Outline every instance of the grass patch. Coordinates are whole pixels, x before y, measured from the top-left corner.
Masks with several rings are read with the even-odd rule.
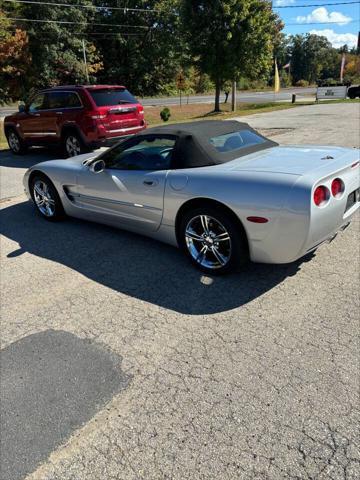
[[[285,102],[281,103],[277,102],[271,103],[263,103],[259,104],[243,103],[238,103],[236,112],[232,112],[230,104],[222,104],[221,106],[222,112],[213,112],[213,103],[201,103],[195,104],[176,105],[169,106],[171,114],[170,120],[166,123],[175,123],[193,120],[216,119],[223,119],[259,113],[294,108],[305,104],[293,104]],[[165,124],[160,118],[160,111],[165,107],[161,106],[144,106],[146,120],[150,126]],[[312,104],[312,102],[306,104]]]
[[[8,148],[8,146],[4,131],[3,124],[3,120],[0,120],[0,150],[4,150]]]

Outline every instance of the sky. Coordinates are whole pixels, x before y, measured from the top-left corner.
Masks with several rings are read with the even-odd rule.
[[[280,15],[285,24],[284,33],[288,34],[313,33],[327,37],[333,46],[337,48],[346,44],[351,48],[357,45],[358,32],[360,29],[360,3],[342,4],[335,5],[335,3],[345,3],[357,0],[273,0],[273,9]],[[301,5],[310,5],[305,8],[298,7]],[[276,8],[278,7],[294,7],[292,8]]]

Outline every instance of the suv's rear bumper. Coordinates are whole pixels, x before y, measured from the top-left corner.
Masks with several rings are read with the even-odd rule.
[[[140,126],[130,128],[126,128],[119,130],[119,135],[106,136],[106,137],[100,139],[87,144],[90,148],[98,148],[106,146],[111,146],[117,143],[122,140],[138,133],[147,128],[145,124]]]

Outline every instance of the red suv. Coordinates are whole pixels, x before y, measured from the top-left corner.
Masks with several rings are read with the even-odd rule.
[[[10,149],[16,154],[22,154],[26,152],[27,147],[34,145],[39,146],[62,145],[65,155],[74,156],[104,145],[109,145],[116,142],[121,137],[134,134],[146,128],[143,107],[130,93],[124,86],[95,85],[93,86],[66,86],[56,87],[40,91],[32,99],[28,105],[20,105],[19,112],[6,117],[4,123],[4,128]]]

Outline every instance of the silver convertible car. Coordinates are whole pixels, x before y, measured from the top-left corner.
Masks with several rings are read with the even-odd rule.
[[[249,259],[255,262],[276,263],[292,262],[313,251],[323,243],[333,239],[338,232],[346,228],[359,206],[359,151],[355,149],[323,146],[281,146],[259,134],[247,124],[234,121],[202,121],[148,129],[99,154],[90,153],[67,160],[54,160],[35,165],[26,172],[24,182],[26,191],[43,217],[49,220],[58,220],[65,214],[122,228],[146,235],[181,248],[195,265],[208,273],[224,273],[237,268]]]

